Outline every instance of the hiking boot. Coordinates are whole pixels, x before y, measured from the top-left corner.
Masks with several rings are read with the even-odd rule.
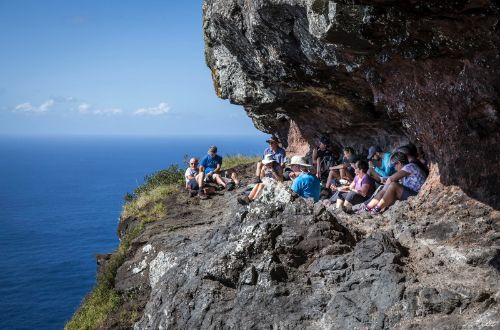
[[[371,209],[370,212],[371,215],[377,215],[382,213],[382,209],[378,207],[375,207]]]
[[[229,192],[230,191],[234,190],[236,186],[234,182],[229,182],[228,184],[227,182],[226,188]]]
[[[372,208],[369,207],[365,204],[364,204],[355,212],[356,214],[371,213],[372,209]]]
[[[198,191],[196,190],[190,190],[189,192],[189,196],[191,197],[195,197],[198,193]]]
[[[247,196],[239,196],[237,199],[238,203],[242,205],[247,205],[251,203],[251,201],[249,197]]]
[[[198,194],[198,197],[203,200],[209,199],[208,198],[208,197],[206,193],[202,190],[200,190]]]

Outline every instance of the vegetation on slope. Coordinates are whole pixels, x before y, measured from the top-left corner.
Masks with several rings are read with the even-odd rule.
[[[102,326],[111,312],[115,310],[122,302],[120,294],[114,290],[114,281],[118,269],[123,263],[132,241],[140,235],[147,223],[159,220],[166,214],[167,210],[164,204],[165,198],[179,189],[183,182],[183,171],[177,165],[173,165],[168,168],[146,176],[143,184],[135,189],[133,193],[126,193],[125,202],[121,216],[123,219],[132,217],[139,219],[139,224],[132,229],[122,240],[118,249],[102,268],[97,279],[96,287],[86,296],[81,305],[70,321],[66,324],[65,329],[69,330],[78,329],[95,329]],[[229,169],[242,164],[252,163],[258,161],[259,157],[237,155],[224,157],[223,169]],[[135,321],[139,314],[131,316],[135,320],[125,320],[129,323]]]

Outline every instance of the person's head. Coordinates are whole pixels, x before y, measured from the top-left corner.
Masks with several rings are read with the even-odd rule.
[[[320,138],[319,146],[320,150],[326,150],[330,145],[331,144],[329,138],[325,136],[324,136]]]
[[[217,147],[214,145],[210,147],[208,151],[208,153],[213,159],[217,154]]]
[[[189,164],[190,168],[194,168],[198,167],[198,159],[196,158],[192,158],[189,160]]]
[[[416,148],[413,148],[412,145],[405,145],[398,148],[397,151],[401,152],[405,154],[409,160],[413,160],[417,158],[417,153]]]
[[[383,154],[383,152],[380,146],[371,146],[368,151],[368,155],[367,159],[373,161],[377,161],[381,159]]]
[[[276,137],[272,137],[265,141],[268,143],[272,150],[277,150],[279,146],[279,142]]]
[[[273,155],[269,154],[267,154],[262,161],[262,164],[267,168],[271,168],[276,164],[276,160],[274,159]]]
[[[309,168],[311,167],[306,160],[305,157],[299,156],[294,156],[291,158],[290,165],[291,169],[295,172],[308,172]]]
[[[352,147],[344,147],[343,150],[344,157],[348,158],[352,156],[354,153],[354,151]]]
[[[364,160],[358,160],[355,164],[355,171],[357,175],[363,175],[367,173],[368,171],[368,163]]]
[[[400,151],[396,151],[396,152],[392,154],[390,159],[391,165],[393,165],[396,170],[398,171],[405,165],[409,163],[407,156],[402,152]]]

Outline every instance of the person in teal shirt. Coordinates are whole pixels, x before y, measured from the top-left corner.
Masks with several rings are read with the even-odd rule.
[[[313,198],[315,202],[319,201],[320,195],[320,180],[316,176],[309,172],[309,169],[313,166],[308,164],[304,157],[294,156],[291,160],[290,164],[293,171],[297,175],[292,184],[291,189],[300,196],[306,198]]]
[[[376,180],[376,181],[381,182],[385,181],[386,179],[396,172],[394,166],[392,165],[390,160],[391,156],[391,152],[383,152],[379,146],[371,146],[368,153],[369,169],[368,174]]]

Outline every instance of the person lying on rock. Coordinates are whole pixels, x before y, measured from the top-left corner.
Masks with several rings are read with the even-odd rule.
[[[306,198],[313,198],[316,203],[320,197],[320,180],[314,175],[310,171],[312,165],[308,164],[305,157],[297,156],[293,156],[290,163],[291,168],[294,173],[295,178],[292,183],[291,190],[300,196]]]
[[[390,159],[397,172],[389,177],[386,182],[383,189],[375,195],[369,203],[365,206],[363,210],[375,214],[379,214],[392,205],[397,200],[405,200],[412,196],[417,195],[425,181],[427,176],[416,164],[410,163],[406,155],[401,152],[395,152]]]
[[[283,180],[283,172],[282,168],[274,158],[271,154],[267,154],[262,161],[262,167],[260,172],[259,177],[262,182],[256,184],[249,194],[248,196],[241,196],[237,198],[239,204],[245,205],[249,204],[259,196],[263,189],[267,181],[263,178],[280,182],[284,181]]]
[[[279,142],[276,137],[272,137],[265,141],[269,144],[269,147],[265,149],[262,158],[264,159],[266,155],[272,155],[278,164],[283,168],[284,168],[287,161],[286,154],[285,150],[279,146]],[[260,175],[263,165],[262,161],[258,161],[255,176],[255,183],[260,183]]]
[[[367,174],[368,170],[368,163],[363,160],[358,160],[355,165],[355,176],[353,182],[348,186],[342,186],[336,189],[336,193],[328,200],[324,200],[323,203],[328,206],[335,202],[337,209],[345,209],[347,213],[352,211],[352,206],[362,203],[371,197],[375,190],[375,181]]]
[[[225,188],[227,183],[221,178],[220,172],[223,160],[221,156],[217,155],[217,146],[211,146],[208,151],[207,155],[201,160],[199,168],[200,175],[198,178],[198,184],[200,188],[199,193],[200,197],[205,197],[205,194],[203,190],[205,183],[215,183]]]
[[[316,175],[319,179],[323,181],[327,179],[329,172],[329,168],[338,165],[338,153],[337,156],[333,149],[330,141],[328,137],[321,137],[318,147],[314,148],[312,154],[313,164],[316,169]]]
[[[358,159],[354,152],[354,150],[350,147],[345,147],[343,150],[343,155],[340,161],[340,165],[330,167],[330,171],[328,177],[325,187],[330,189],[331,184],[336,180],[344,180],[351,181],[355,175],[354,170],[354,164]]]
[[[396,172],[390,161],[391,156],[391,152],[383,152],[380,146],[370,146],[368,153],[369,169],[368,174],[376,181],[382,184],[385,180]]]

